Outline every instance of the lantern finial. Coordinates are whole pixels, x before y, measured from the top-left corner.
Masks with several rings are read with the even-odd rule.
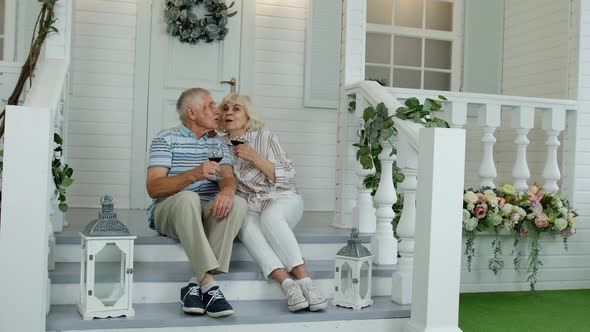
[[[82,233],[87,236],[127,236],[131,235],[127,227],[122,222],[117,219],[117,215],[114,211],[113,197],[110,195],[103,195],[100,200],[102,207],[99,213],[99,217],[86,226],[86,227]]]
[[[338,251],[337,255],[349,257],[353,257],[358,258],[370,256],[372,255],[368,249],[362,245],[361,240],[359,237],[359,232],[357,228],[353,228],[350,237],[347,242],[347,245]]]

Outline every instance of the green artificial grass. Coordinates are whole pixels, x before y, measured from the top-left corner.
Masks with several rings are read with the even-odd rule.
[[[590,289],[576,290],[523,292],[468,293],[460,294],[459,326],[464,332],[529,331],[533,332],[546,331],[556,332],[581,331],[590,331]]]

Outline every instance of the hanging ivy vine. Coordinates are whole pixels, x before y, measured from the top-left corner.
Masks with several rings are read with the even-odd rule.
[[[364,169],[375,169],[375,173],[365,177],[363,181],[366,188],[371,190],[374,196],[380,182],[381,166],[379,155],[383,151],[382,143],[386,142],[391,145],[392,149],[391,155],[397,154],[397,149],[395,143],[397,132],[395,128],[393,118],[394,116],[403,120],[410,120],[428,127],[449,127],[447,122],[434,116],[434,112],[440,112],[443,106],[441,102],[427,97],[422,105],[417,98],[413,97],[408,99],[404,102],[404,106],[400,107],[396,110],[395,114],[390,116],[387,108],[383,103],[379,103],[375,108],[371,107],[367,107],[363,112],[363,116],[364,125],[358,132],[359,142],[352,145],[358,148],[356,157]],[[403,194],[398,193],[397,202],[392,206],[396,216],[392,222],[395,228],[399,221],[403,207]],[[400,168],[395,163],[392,169],[393,182],[396,187],[398,183],[401,183],[405,178]],[[352,97],[349,101],[349,111],[353,111],[356,107],[356,100]],[[448,100],[443,96],[439,96],[439,100]]]

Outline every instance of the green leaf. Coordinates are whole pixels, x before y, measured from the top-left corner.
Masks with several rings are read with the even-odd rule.
[[[68,208],[68,205],[64,202],[63,202],[58,205],[59,210],[63,213],[67,212]]]
[[[371,107],[367,107],[363,112],[363,119],[365,122],[365,123],[369,121],[369,119],[373,117],[375,113],[375,110]]]
[[[69,178],[64,178],[61,183],[61,185],[65,188],[70,186],[74,181],[73,179]]]
[[[434,104],[432,99],[428,98],[426,98],[423,106],[422,110],[427,113],[430,111]]]
[[[419,100],[417,98],[413,97],[407,99],[404,104],[409,108],[415,108],[419,106],[420,104]]]
[[[445,96],[441,95],[439,95],[438,98],[442,100],[447,101],[448,100]]]
[[[59,144],[61,145],[63,142],[63,140],[59,134],[55,133],[54,134],[54,143]]]

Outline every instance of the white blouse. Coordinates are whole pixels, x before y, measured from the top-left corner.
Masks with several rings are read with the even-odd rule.
[[[274,183],[259,169],[251,162],[238,158],[234,158],[234,170],[237,180],[237,194],[248,201],[248,210],[259,214],[269,205],[271,199],[283,196],[292,192],[296,193],[295,178],[296,173],[286,153],[281,146],[277,136],[265,129],[248,130],[242,137],[246,142],[252,146],[255,151],[274,165],[275,171],[275,179]]]

